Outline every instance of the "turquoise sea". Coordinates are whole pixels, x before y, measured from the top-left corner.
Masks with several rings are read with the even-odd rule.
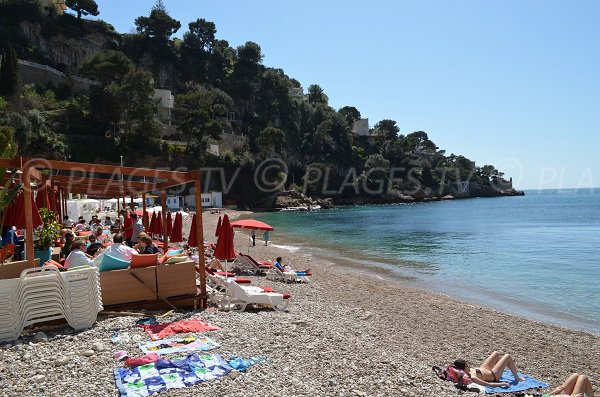
[[[416,287],[445,293],[475,304],[571,328],[600,333],[600,189],[526,191],[526,195],[521,197],[483,198],[414,204],[346,207],[306,212],[285,212],[260,214],[260,219],[276,227],[270,236],[276,246],[280,237],[295,245],[320,250],[320,254],[330,256],[350,265],[375,271],[384,276]]]

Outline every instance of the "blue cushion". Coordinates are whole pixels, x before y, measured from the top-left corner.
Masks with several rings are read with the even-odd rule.
[[[178,254],[182,254],[184,250],[183,249],[179,249],[175,250],[176,249],[170,249],[166,254],[166,256],[172,256]]]
[[[104,253],[101,263],[99,267],[99,271],[101,272],[113,270],[127,269],[129,266],[129,261],[125,261],[114,257]]]

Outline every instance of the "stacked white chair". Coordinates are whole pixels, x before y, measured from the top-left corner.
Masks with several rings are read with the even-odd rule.
[[[0,280],[0,341],[7,341],[17,339],[24,328],[33,324],[62,318],[66,319],[70,326],[77,330],[91,327],[96,320],[97,313],[103,309],[101,298],[98,269],[94,268],[80,268],[61,273],[55,266],[45,266],[40,268],[27,269],[23,271],[18,279]]]

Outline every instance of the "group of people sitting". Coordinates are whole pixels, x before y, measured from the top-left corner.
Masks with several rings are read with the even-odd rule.
[[[129,247],[125,242],[125,237],[123,233],[116,233],[113,238],[113,244],[105,248],[101,243],[96,242],[94,234],[89,236],[89,244],[80,239],[75,239],[71,244],[71,250],[64,263],[64,268],[68,269],[80,266],[99,266],[102,260],[102,255],[109,255],[114,258],[125,261],[131,261],[133,255],[140,254],[153,254],[160,253],[159,249],[153,242],[152,238],[148,235],[144,233],[139,236],[139,243],[133,247]]]
[[[130,213],[126,210],[121,210],[119,219],[113,223],[108,216],[103,226],[95,214],[88,224],[81,216],[76,226],[65,217],[64,228],[61,233],[61,237],[63,246],[61,252],[63,267],[67,269],[79,266],[98,266],[101,262],[102,256],[106,254],[121,260],[130,261],[133,254],[151,254],[160,253],[159,248],[154,245],[152,238],[144,232],[143,220],[134,212]],[[85,239],[74,237],[76,233],[84,230],[92,230],[91,234]],[[105,230],[116,232],[112,240],[112,244],[106,247],[111,234],[106,234]]]
[[[516,383],[526,381],[518,375],[516,363],[510,354],[501,354],[495,350],[479,367],[471,367],[464,359],[459,359],[454,362],[453,366],[463,372],[462,384],[467,385],[471,383],[475,383],[479,385],[493,387],[510,387],[509,382],[501,381],[501,377],[507,367],[514,377]],[[588,376],[574,373],[565,380],[562,385],[553,390],[549,396],[568,397],[594,397],[591,383]]]

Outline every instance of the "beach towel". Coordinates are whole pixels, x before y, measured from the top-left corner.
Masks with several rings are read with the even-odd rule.
[[[520,377],[525,379],[525,381],[514,384],[514,378],[510,370],[505,370],[500,379],[501,382],[508,382],[511,386],[507,388],[497,387],[492,387],[486,386],[484,391],[488,394],[510,392],[516,392],[534,388],[547,388],[548,385],[530,376],[519,373]]]
[[[139,326],[143,328],[153,341],[159,340],[178,333],[184,333],[203,332],[217,330],[220,328],[212,324],[198,320],[183,320],[170,323],[158,324],[140,324]]]
[[[167,339],[156,341],[141,343],[139,345],[140,349],[146,354],[151,353],[161,354],[178,353],[198,351],[205,351],[220,347],[220,345],[211,339],[204,337],[185,337],[187,338],[171,339]]]
[[[114,371],[115,381],[121,397],[144,397],[170,389],[190,387],[204,381],[215,379],[227,375],[232,369],[231,365],[218,354],[210,355],[200,355],[192,354],[185,357],[180,357],[169,360],[161,359],[156,362],[132,368],[119,368]]]

